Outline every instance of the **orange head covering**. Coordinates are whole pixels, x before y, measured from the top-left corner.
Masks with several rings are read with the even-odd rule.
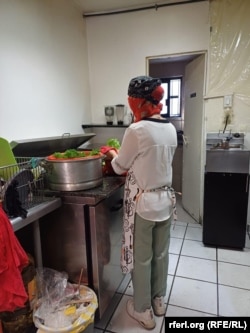
[[[160,114],[162,109],[162,105],[160,102],[164,95],[164,90],[161,85],[161,79],[154,78],[147,76],[139,76],[132,79],[129,84],[128,91],[128,102],[131,109],[135,117],[135,122],[139,121],[143,119],[151,116],[155,114]]]

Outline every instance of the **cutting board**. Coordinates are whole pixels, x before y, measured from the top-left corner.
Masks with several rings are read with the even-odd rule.
[[[19,168],[18,168],[16,160],[9,143],[6,139],[0,137],[0,177],[1,177],[5,180],[7,180],[13,177],[14,173],[16,173],[17,172]],[[12,166],[10,167],[5,167],[7,166]]]

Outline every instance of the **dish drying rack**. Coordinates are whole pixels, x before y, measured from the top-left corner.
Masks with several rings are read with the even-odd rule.
[[[27,216],[23,216],[13,213],[13,191],[15,191],[16,197],[14,201],[17,199],[21,207],[24,212],[31,208],[36,206],[47,201],[51,200],[51,198],[45,196],[45,175],[46,171],[40,164],[43,158],[25,157],[16,157],[16,164],[13,164],[0,167],[0,180],[1,184],[0,189],[0,200],[5,211],[10,218],[20,216],[24,218]]]

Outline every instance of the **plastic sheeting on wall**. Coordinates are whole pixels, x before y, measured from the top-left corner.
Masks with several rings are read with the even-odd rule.
[[[250,9],[250,0],[210,0],[211,41],[210,42],[210,73],[207,94],[207,98],[217,97],[232,94],[243,100],[246,104],[250,105],[250,21],[249,17]]]

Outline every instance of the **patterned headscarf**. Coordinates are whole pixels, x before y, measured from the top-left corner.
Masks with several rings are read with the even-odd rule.
[[[139,76],[132,79],[129,84],[128,91],[128,102],[131,109],[135,117],[135,122],[139,121],[143,119],[151,116],[155,114],[160,114],[162,109],[162,105],[160,102],[164,95],[164,90],[161,85],[161,79],[154,78],[147,76]]]

